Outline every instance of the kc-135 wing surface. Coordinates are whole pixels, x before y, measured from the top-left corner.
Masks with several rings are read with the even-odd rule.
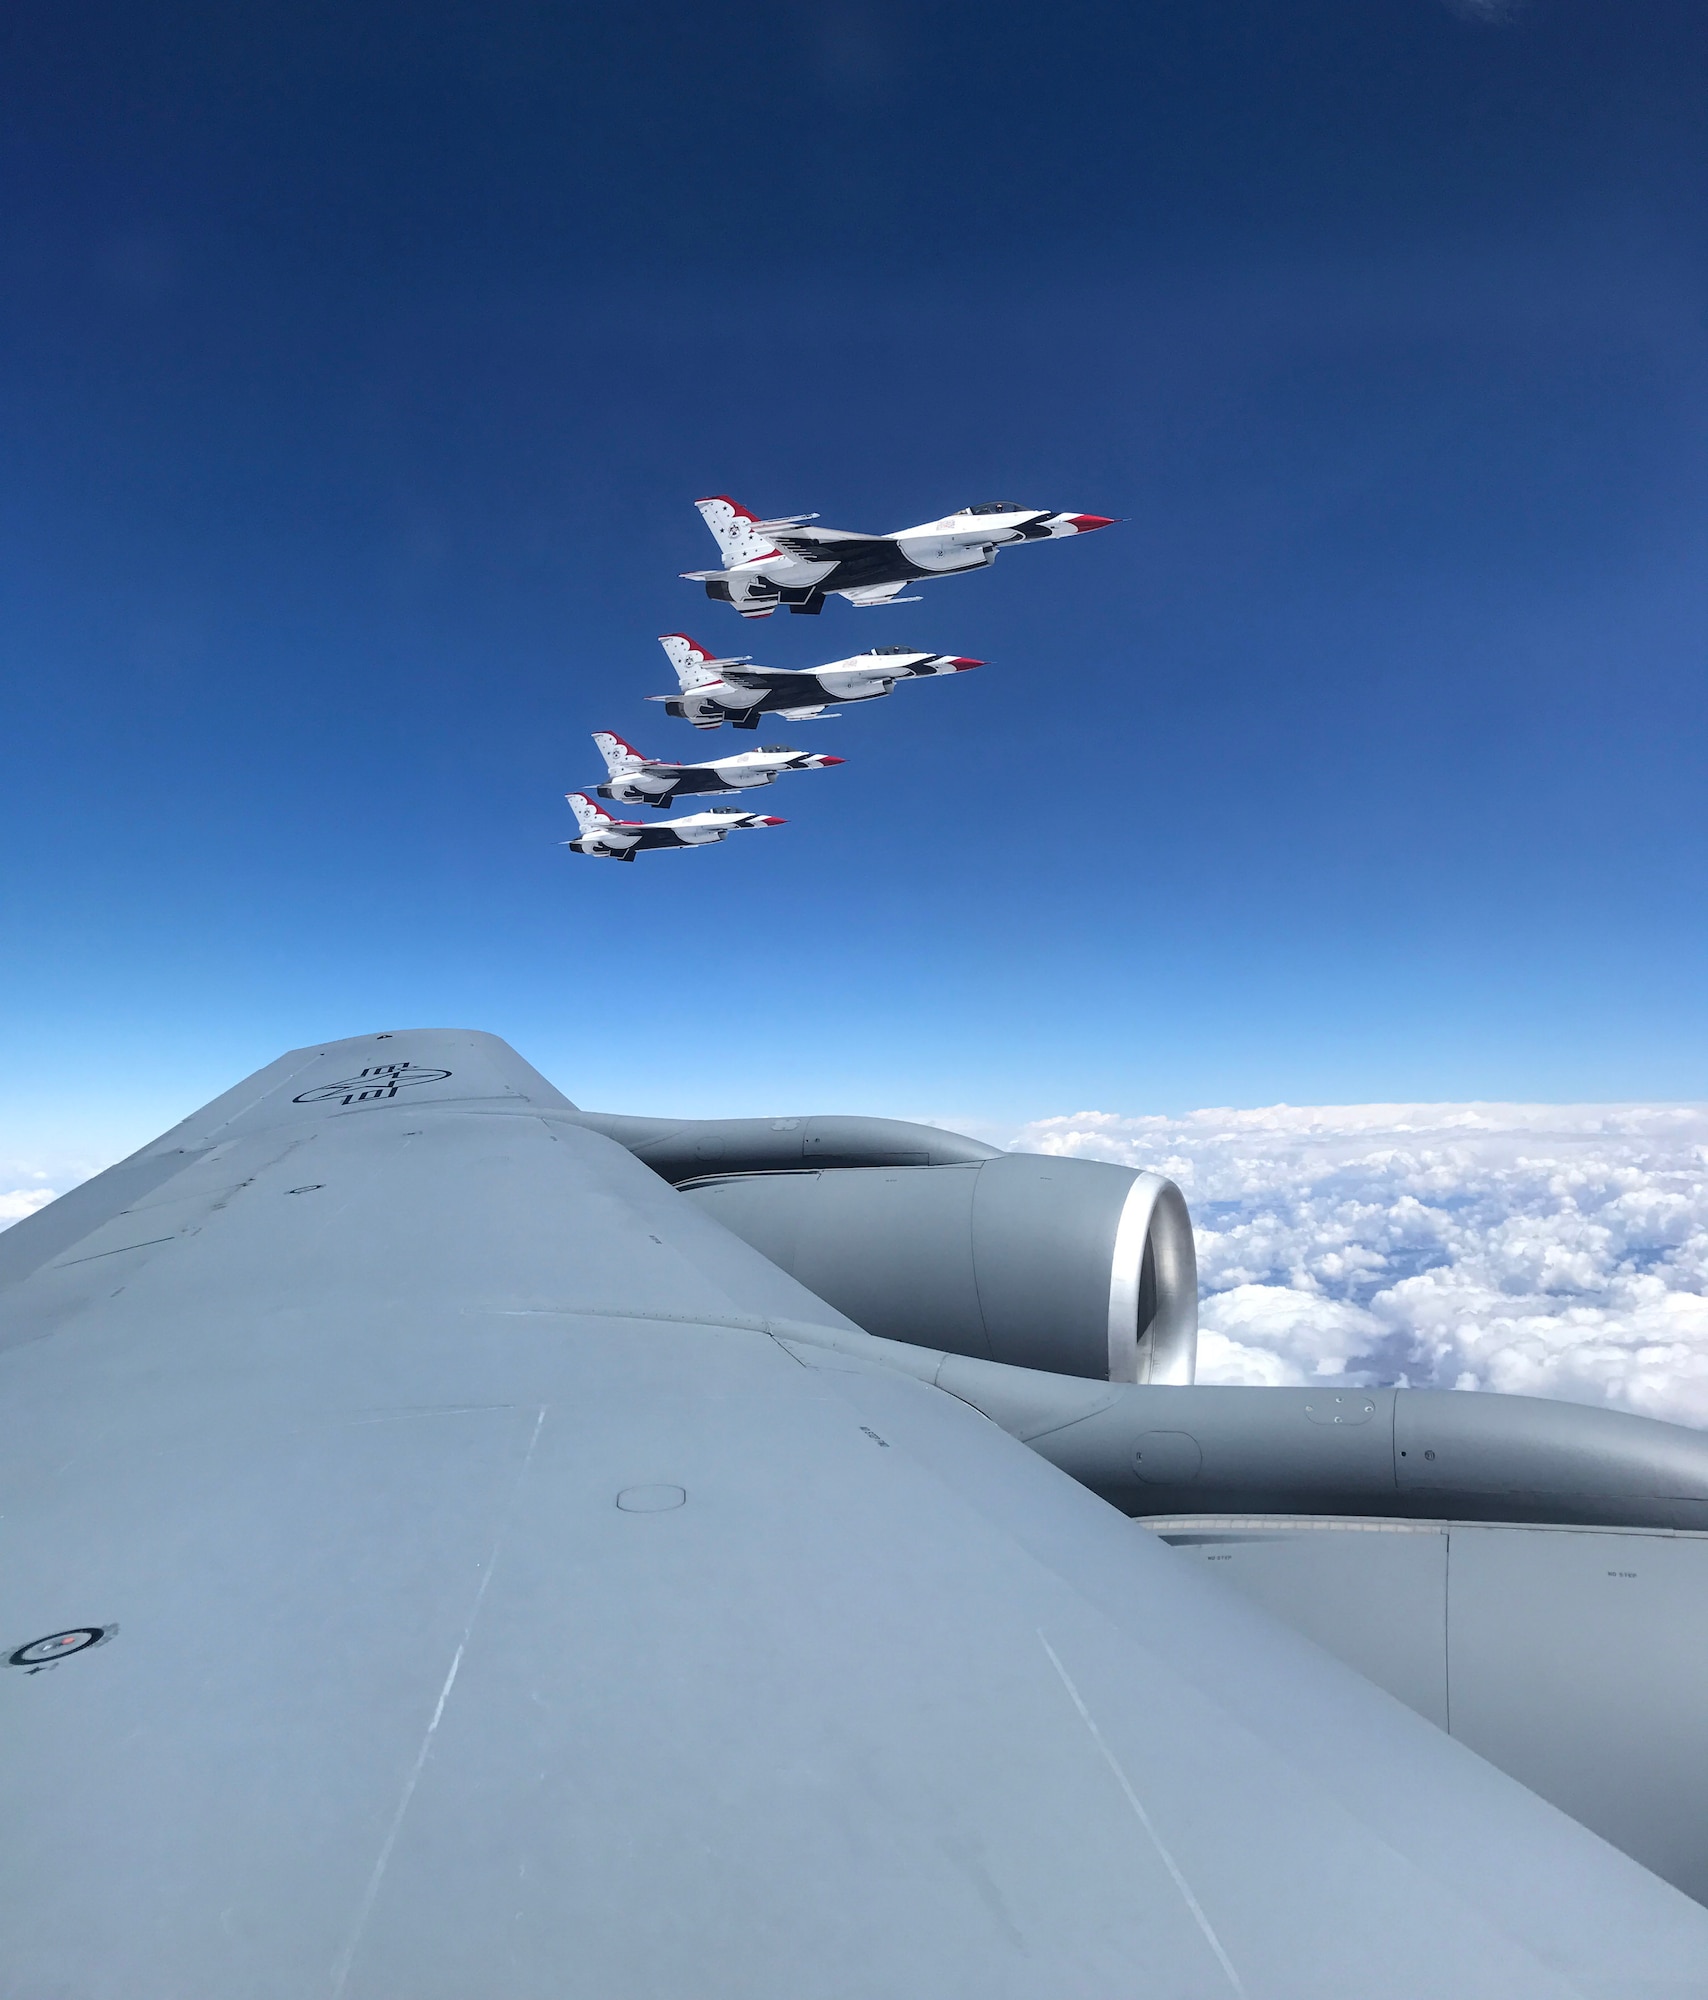
[[[0,1558],[7,1837],[0,1844],[0,1992],[93,2000],[394,1999],[893,2000],[900,1996],[1532,2000],[1708,1992],[1708,1914],[1240,1599],[949,1394],[860,1359],[850,1325],[599,1131],[501,1041],[472,1032],[402,1032],[297,1050],[0,1240]]]

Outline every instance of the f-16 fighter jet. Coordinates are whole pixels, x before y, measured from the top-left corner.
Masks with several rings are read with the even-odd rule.
[[[880,536],[813,526],[813,514],[761,520],[727,496],[711,496],[695,503],[723,552],[721,570],[682,573],[686,579],[704,582],[708,597],[731,604],[747,617],[767,617],[782,603],[795,613],[818,614],[828,594],[862,606],[914,601],[899,594],[911,583],[989,566],[1002,545],[1079,535],[1114,523],[1110,517],[1035,509],[1004,502],[967,506],[941,519]]]
[[[642,849],[690,847],[722,841],[731,831],[783,825],[783,819],[717,806],[703,813],[652,823],[616,820],[583,792],[566,795],[576,815],[580,830],[579,837],[563,844],[585,855],[631,862]]]
[[[769,785],[783,772],[816,769],[843,764],[841,757],[799,752],[786,745],[774,745],[716,760],[692,764],[647,759],[617,734],[601,731],[592,736],[607,765],[610,781],[595,787],[599,796],[629,805],[668,806],[678,794],[722,794]]]
[[[683,633],[661,635],[660,642],[675,669],[682,692],[676,696],[654,695],[647,699],[664,703],[667,713],[704,729],[718,728],[726,719],[739,728],[756,728],[761,713],[774,713],[788,720],[818,719],[832,702],[855,702],[888,695],[899,680],[959,673],[983,665],[980,660],[931,653],[899,646],[879,648],[804,672],[756,665],[746,658],[715,658]]]

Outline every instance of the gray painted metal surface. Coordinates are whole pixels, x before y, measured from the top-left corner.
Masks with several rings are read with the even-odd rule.
[[[1278,1616],[1698,1900],[1708,1903],[1708,1685],[1708,1536],[1689,1532],[1198,1516],[1148,1524],[1219,1578]]]
[[[0,1293],[0,1615],[14,1667],[0,1667],[7,1819],[0,1845],[0,1991],[62,2000],[516,1996],[1102,1996],[1552,1996],[1708,1993],[1708,1914],[1145,1534],[955,1397],[857,1352],[865,1336],[597,1132],[499,1041],[423,1030],[293,1052],[138,1156],[186,1155],[178,1170],[104,1214]],[[99,1627],[108,1642],[34,1665],[28,1642]]]
[[[689,1181],[684,1189],[701,1208],[868,1330],[883,1337],[1008,1364],[1103,1380],[1190,1382],[1196,1355],[1197,1281],[1190,1222],[1177,1186],[1159,1176],[1109,1164],[1022,1154],[1002,1154],[967,1164],[752,1173]]]
[[[999,1156],[999,1150],[978,1140],[931,1126],[883,1118],[822,1114],[760,1118],[683,1120],[576,1111],[575,1121],[616,1140],[672,1184],[719,1172],[775,1172],[804,1167],[920,1167],[980,1161]]]
[[[948,1390],[1123,1511],[1142,1517],[1204,1511],[1334,1514],[1696,1529],[1708,1525],[1708,1434],[1624,1413],[1527,1398],[1418,1390],[1283,1389],[1093,1383],[867,1336],[813,1328],[800,1337]]]

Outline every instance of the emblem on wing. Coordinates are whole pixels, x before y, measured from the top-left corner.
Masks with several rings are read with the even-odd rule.
[[[119,1630],[115,1622],[63,1630],[18,1646],[4,1655],[4,1665],[37,1674],[56,1665],[64,1658],[106,1643]]]
[[[364,1070],[356,1077],[318,1086],[297,1095],[292,1101],[298,1104],[314,1104],[338,1101],[347,1106],[360,1102],[385,1101],[395,1098],[401,1088],[448,1078],[453,1073],[447,1069],[417,1066],[406,1061],[376,1066]]]

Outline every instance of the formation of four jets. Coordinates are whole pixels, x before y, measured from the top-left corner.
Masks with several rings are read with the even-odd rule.
[[[814,527],[815,514],[762,521],[725,495],[695,503],[721,549],[722,569],[683,573],[748,618],[767,617],[783,604],[794,614],[817,615],[830,595],[861,607],[918,601],[902,594],[909,584],[989,566],[1004,545],[1069,537],[1112,524],[1110,518],[988,503],[885,536]],[[881,647],[804,671],[756,665],[749,656],[717,657],[678,632],[660,640],[677,677],[679,693],[648,697],[698,729],[756,728],[762,714],[790,721],[819,720],[835,705],[886,697],[901,681],[956,674],[983,664],[978,660],[896,646]],[[771,784],[784,772],[829,767],[845,760],[777,745],[692,764],[648,758],[611,731],[593,734],[609,773],[596,795],[626,805],[668,806],[681,796],[738,793]],[[782,825],[781,818],[721,805],[681,818],[648,822],[616,819],[584,791],[567,795],[580,829],[570,849],[597,858],[631,861],[641,850],[711,845],[736,830]]]

